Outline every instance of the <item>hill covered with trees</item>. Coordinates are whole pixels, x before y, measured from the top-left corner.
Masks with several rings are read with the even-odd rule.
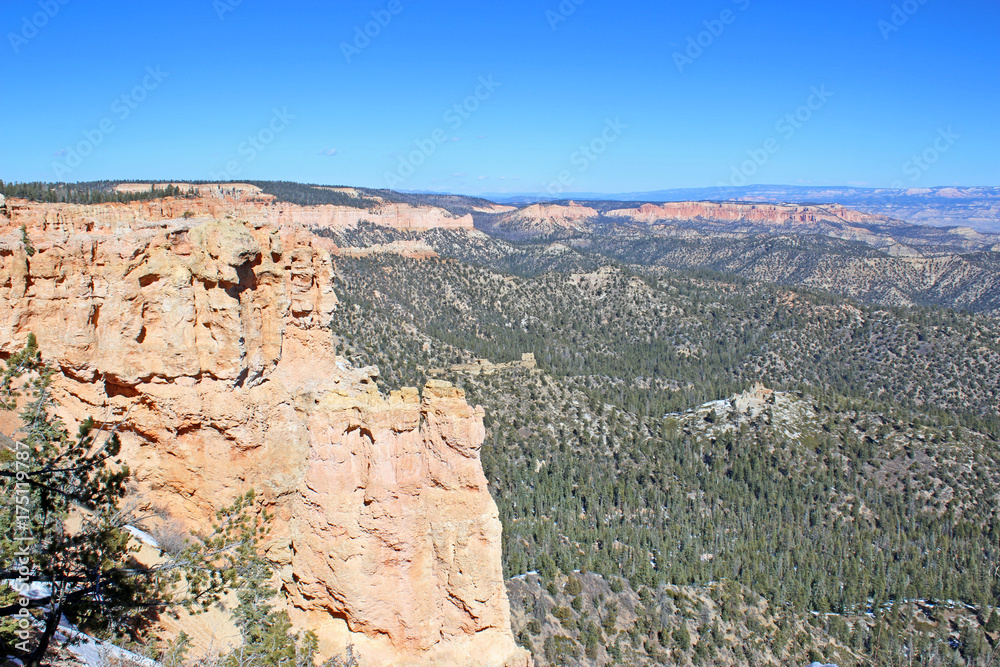
[[[425,236],[445,258],[420,261],[389,254],[338,259],[340,311],[333,326],[340,350],[355,364],[379,365],[386,390],[437,375],[456,382],[487,409],[488,436],[482,458],[504,521],[505,563],[510,577],[537,571],[543,586],[578,569],[655,591],[671,586],[704,589],[725,580],[768,602],[778,623],[792,627],[809,613],[868,620],[899,604],[935,610],[944,599],[972,608],[968,630],[929,619],[890,623],[893,646],[923,640],[925,664],[949,664],[955,646],[970,661],[989,643],[983,629],[1000,594],[996,569],[1000,536],[997,411],[1000,326],[996,319],[937,308],[887,308],[857,303],[844,297],[713,274],[615,263],[604,257],[549,245],[516,245],[443,233]],[[867,640],[874,625],[867,623],[839,664],[867,664],[888,643]],[[477,369],[476,359],[507,362],[533,352],[540,368]],[[748,412],[741,396],[758,382],[775,391],[765,403]],[[690,654],[697,664],[740,664],[706,658]],[[661,644],[639,651],[652,659]],[[589,639],[574,634],[580,652]]]

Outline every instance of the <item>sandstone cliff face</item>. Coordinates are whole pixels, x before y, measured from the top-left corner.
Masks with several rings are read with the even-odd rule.
[[[310,454],[297,514],[297,526],[309,539],[293,539],[297,558],[294,604],[314,618],[345,617],[352,631],[373,635],[388,632],[398,647],[433,654],[435,664],[501,664],[520,660],[510,644],[509,612],[497,550],[501,531],[495,505],[487,500],[486,482],[478,458],[483,439],[482,410],[469,408],[461,391],[441,381],[425,386],[422,400],[413,389],[393,393],[387,402],[374,394],[345,397],[334,391],[322,399],[309,418]],[[492,656],[482,650],[499,645],[505,647]],[[331,495],[329,488],[343,490]]]
[[[369,210],[334,205],[302,206],[285,203],[276,203],[268,195],[246,195],[238,197],[202,197],[191,199],[169,197],[150,201],[108,204],[97,206],[69,204],[29,205],[25,200],[10,200],[5,207],[15,225],[25,224],[44,231],[72,230],[77,232],[110,226],[130,228],[144,224],[189,219],[200,222],[229,218],[255,225],[339,228],[355,227],[359,222],[366,221],[402,231],[424,231],[432,229],[474,229],[472,215],[456,216],[441,208],[405,204],[383,203]]]
[[[470,213],[464,216],[454,216],[443,209],[432,207],[416,207],[405,204],[385,204],[371,211],[359,209],[326,205],[309,207],[301,207],[289,204],[279,204],[268,211],[268,220],[275,224],[282,224],[293,221],[311,227],[343,228],[356,226],[361,221],[368,221],[403,231],[424,231],[432,229],[458,229],[471,230],[475,227]]]
[[[749,203],[676,202],[661,204],[643,204],[639,208],[611,210],[606,214],[610,217],[624,218],[647,224],[654,233],[674,237],[691,238],[691,232],[725,238],[758,233],[784,233],[819,234],[847,240],[860,241],[876,247],[887,248],[895,243],[891,236],[884,233],[874,233],[864,225],[876,225],[888,229],[906,227],[903,223],[885,217],[862,213],[837,205],[817,206]]]
[[[341,652],[350,641],[369,665],[527,665],[529,656],[514,644],[500,565],[499,519],[478,459],[484,434],[481,409],[469,407],[460,391],[442,382],[381,396],[374,384],[375,369],[354,369],[330,352],[328,327],[336,307],[330,249],[292,217],[275,224],[179,218],[194,203],[169,201],[93,207],[8,203],[0,220],[0,354],[10,354],[34,331],[46,356],[63,370],[55,391],[71,419],[92,416],[105,423],[123,422],[123,449],[144,499],[191,527],[205,524],[214,510],[248,488],[260,490],[277,516],[267,549],[281,565],[280,580],[294,622],[318,631],[326,654]],[[30,257],[20,237],[22,223],[36,252]]]
[[[997,237],[966,228],[938,229],[916,227],[886,216],[858,211],[839,205],[810,205],[733,202],[674,202],[662,204],[644,204],[637,208],[618,209],[607,212],[607,216],[646,224],[651,232],[665,236],[691,238],[692,230],[700,235],[721,238],[733,238],[751,234],[785,234],[822,235],[845,240],[862,242],[896,256],[920,256],[924,252],[940,254],[942,248],[970,252],[987,250]]]
[[[774,225],[797,223],[811,223],[825,220],[858,223],[869,221],[876,218],[886,223],[901,224],[886,217],[862,213],[842,206],[834,205],[819,207],[814,206],[753,203],[673,202],[662,204],[643,204],[639,208],[614,210],[607,213],[610,217],[626,217],[645,223],[668,220],[688,220],[698,218],[709,220],[733,222],[739,221],[768,223]]]

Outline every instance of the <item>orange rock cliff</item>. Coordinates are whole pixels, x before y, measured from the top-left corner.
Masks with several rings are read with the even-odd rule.
[[[777,225],[797,223],[810,223],[832,220],[848,223],[875,221],[899,224],[890,218],[864,213],[838,205],[814,206],[810,205],[733,202],[671,202],[658,205],[647,203],[637,208],[618,209],[607,212],[606,216],[629,218],[637,222],[651,223],[661,221],[702,219],[727,222],[748,221]]]
[[[439,381],[382,395],[373,383],[377,369],[355,369],[331,352],[329,325],[337,315],[330,244],[306,229],[316,224],[339,224],[333,211],[194,200],[165,200],[144,203],[78,206],[6,201],[0,211],[0,356],[16,351],[34,331],[45,356],[62,370],[54,390],[68,417],[123,424],[123,455],[133,469],[140,495],[191,528],[206,524],[214,511],[250,487],[263,495],[277,517],[265,548],[279,566],[283,598],[295,624],[318,632],[323,654],[337,654],[353,643],[366,665],[530,665],[530,655],[515,645],[501,566],[499,518],[478,457],[484,434],[482,409],[468,405],[461,390]],[[387,216],[404,228],[425,224],[465,225],[439,209],[418,213],[396,206]],[[29,257],[20,232],[22,223],[36,252]]]

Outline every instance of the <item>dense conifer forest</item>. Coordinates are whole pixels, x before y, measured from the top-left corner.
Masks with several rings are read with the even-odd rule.
[[[148,190],[128,192],[115,191],[115,186],[128,181],[101,181],[60,184],[40,182],[14,183],[5,183],[0,180],[0,194],[12,198],[23,198],[33,201],[55,203],[86,204],[98,204],[115,202],[146,201],[169,196],[180,197],[194,196],[193,192],[182,187],[171,184],[163,186],[154,185]]]
[[[431,239],[440,252],[463,257],[415,260],[387,254],[337,260],[340,308],[334,327],[340,351],[355,364],[379,365],[385,390],[439,376],[454,382],[486,408],[488,433],[482,459],[504,523],[504,559],[508,577],[536,571],[542,587],[580,570],[662,597],[669,586],[697,592],[725,581],[767,602],[778,627],[792,627],[810,614],[821,614],[824,636],[767,649],[766,660],[808,655],[825,641],[842,642],[841,664],[866,664],[880,650],[879,664],[891,664],[889,646],[917,640],[925,664],[949,664],[955,646],[968,661],[982,654],[991,637],[982,629],[1000,596],[1000,487],[997,404],[1000,393],[1000,326],[996,319],[937,308],[881,308],[820,292],[748,281],[719,274],[617,264],[601,257],[528,244],[509,254],[487,239],[468,244],[444,233]],[[671,623],[602,634],[603,645],[623,639],[646,660],[677,648]],[[541,664],[577,664],[560,661],[542,621],[521,632]],[[733,399],[759,382],[776,391],[756,410],[740,410]],[[715,662],[691,649],[673,657],[701,664],[747,664],[733,655]],[[575,627],[567,639],[582,660],[590,638]],[[488,366],[518,360],[526,351],[535,354],[539,368]],[[949,618],[947,631],[931,618]]]

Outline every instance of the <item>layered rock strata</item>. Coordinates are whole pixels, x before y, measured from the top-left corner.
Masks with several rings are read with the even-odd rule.
[[[616,209],[605,214],[610,217],[626,217],[638,222],[652,223],[658,221],[690,220],[695,219],[724,222],[754,222],[775,225],[829,221],[860,223],[876,221],[899,226],[899,222],[886,217],[863,213],[839,205],[813,206],[790,204],[745,203],[737,202],[672,202],[661,204],[643,204],[637,208]]]
[[[42,206],[31,204],[24,200],[10,199],[3,205],[14,225],[24,224],[43,231],[103,229],[120,227],[129,228],[168,221],[188,220],[202,222],[210,220],[231,219],[275,228],[287,225],[336,229],[352,228],[365,221],[403,231],[425,231],[433,229],[473,230],[474,226],[472,215],[456,216],[438,207],[388,203],[374,204],[372,209],[364,209],[331,205],[303,206],[275,202],[262,196],[245,196],[237,198],[200,197],[191,199],[170,197],[148,201],[113,203],[95,206],[72,204],[49,204]]]
[[[637,208],[626,208],[607,211],[606,216],[633,223],[641,223],[653,234],[683,238],[711,237],[720,238],[737,238],[750,234],[780,234],[821,235],[851,241],[858,241],[883,250],[893,256],[917,257],[927,253],[938,255],[954,251],[975,252],[989,250],[999,237],[960,227],[948,229],[922,228],[887,216],[857,211],[838,204],[818,205],[776,204],[747,202],[673,202],[661,204],[643,204]]]
[[[500,562],[500,522],[478,458],[484,435],[481,408],[469,407],[461,391],[440,381],[382,396],[374,384],[378,369],[355,369],[330,351],[329,325],[336,312],[331,249],[292,216],[244,222],[181,218],[192,202],[167,201],[90,207],[6,202],[0,217],[0,357],[14,352],[33,331],[46,357],[63,370],[54,389],[70,420],[92,415],[104,424],[121,424],[124,456],[134,470],[138,495],[188,530],[206,526],[215,510],[249,488],[260,491],[276,516],[266,547],[279,566],[283,598],[296,624],[316,630],[328,656],[353,643],[367,665],[527,665],[530,657],[513,642]]]

